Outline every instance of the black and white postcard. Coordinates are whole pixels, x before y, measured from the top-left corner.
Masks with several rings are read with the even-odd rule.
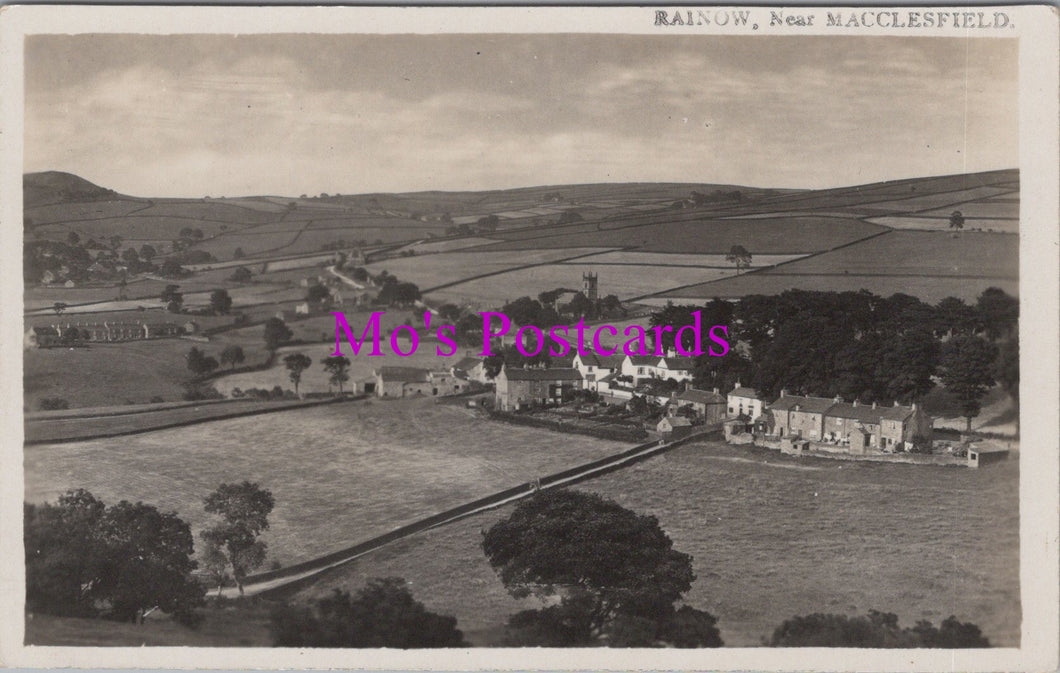
[[[5,6],[0,13],[0,195],[3,441],[0,475],[0,665],[20,667],[1045,671],[1058,668],[1058,355],[1058,25],[1056,8],[1037,6],[799,8],[680,5],[676,7],[193,7]]]

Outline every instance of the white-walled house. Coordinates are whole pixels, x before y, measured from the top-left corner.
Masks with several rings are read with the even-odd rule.
[[[763,414],[764,402],[758,397],[758,393],[754,388],[742,387],[738,381],[733,390],[727,394],[727,416],[733,419],[743,414],[753,421]]]

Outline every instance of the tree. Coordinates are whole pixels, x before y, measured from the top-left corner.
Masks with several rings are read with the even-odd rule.
[[[295,389],[295,394],[297,395],[302,374],[312,363],[311,358],[301,353],[295,353],[287,356],[283,359],[285,366],[289,372],[289,378],[294,383]]]
[[[348,371],[351,365],[349,358],[342,356],[330,356],[324,358],[322,361],[324,368],[329,374],[329,384],[338,386],[340,395],[343,393],[343,384],[349,380],[349,376]]]
[[[234,344],[232,344],[224,348],[220,356],[220,363],[229,365],[233,370],[235,366],[244,362],[245,360],[245,355],[241,346]]]
[[[176,259],[171,257],[164,260],[160,268],[159,272],[163,277],[176,278],[185,276],[187,272]]]
[[[775,647],[848,647],[871,648],[982,648],[989,647],[989,641],[981,635],[979,627],[971,623],[961,623],[953,615],[944,620],[939,629],[926,620],[918,621],[914,627],[901,627],[895,614],[870,610],[868,615],[849,617],[845,615],[815,613],[807,616],[797,616],[784,621],[772,634],[769,645]]]
[[[331,294],[327,286],[320,284],[315,284],[308,287],[305,297],[306,301],[312,304],[322,304],[331,300]]]
[[[271,352],[275,352],[280,346],[288,341],[292,338],[293,333],[287,326],[283,320],[277,317],[272,317],[267,320],[264,325],[264,339],[266,348]]]
[[[139,257],[143,260],[148,262],[156,256],[158,255],[158,251],[151,245],[146,243],[141,246],[139,253]]]
[[[726,261],[735,264],[737,271],[737,275],[739,275],[741,268],[746,268],[750,266],[752,259],[752,255],[742,245],[733,245],[726,257]]]
[[[77,246],[80,242],[80,237],[78,233],[74,231],[70,231],[67,236],[67,241],[70,246]]]
[[[53,305],[53,310],[57,316],[61,315],[66,309],[69,305],[64,302],[55,302]]]
[[[954,210],[949,217],[949,228],[957,232],[961,231],[965,223],[965,218],[960,210]]]
[[[566,490],[549,490],[522,502],[510,516],[485,531],[481,547],[509,593],[518,598],[533,594],[543,598],[561,596],[557,605],[515,614],[509,622],[509,636],[515,640],[533,639],[536,633],[549,633],[549,644],[621,643],[634,632],[650,632],[650,644],[664,643],[673,636],[674,604],[690,587],[695,578],[690,556],[676,551],[655,517],[637,514],[595,494]],[[696,639],[697,646],[717,646],[722,643],[716,629],[707,630]]]
[[[245,253],[241,247],[237,247],[233,252],[233,259],[242,259],[246,256]]]
[[[204,590],[191,575],[197,564],[192,560],[193,542],[189,526],[173,513],[164,513],[150,505],[123,501],[108,508],[85,489],[69,491],[58,499],[58,505],[25,506],[26,601],[30,610],[60,615],[103,616],[126,621],[142,620],[146,612],[156,607],[173,615],[184,624],[192,625],[196,622],[194,609],[201,604]]]
[[[179,285],[168,284],[160,295],[160,301],[165,305],[170,312],[177,313],[181,310],[183,303],[183,295],[179,290]]]
[[[210,298],[210,305],[213,312],[220,315],[224,315],[229,312],[233,303],[232,299],[226,290],[222,288],[212,291]]]
[[[203,501],[206,513],[216,515],[214,523],[199,534],[210,552],[212,568],[215,573],[220,563],[219,554],[232,570],[233,577],[241,594],[243,593],[243,580],[253,570],[261,566],[266,556],[267,545],[258,539],[262,532],[269,528],[268,517],[276,503],[270,491],[262,488],[257,484],[246,480],[238,484],[223,483]]]
[[[404,579],[399,578],[372,579],[352,598],[349,593],[335,589],[333,594],[304,607],[283,606],[272,612],[270,624],[274,645],[282,647],[414,648],[466,647],[462,632],[456,628],[457,621],[454,617],[439,615],[428,611],[423,604],[414,599]]]
[[[988,338],[995,340],[1012,332],[1018,324],[1019,312],[1019,300],[1009,295],[999,288],[993,287],[986,289],[978,298],[975,309],[978,313],[978,321],[983,327]]]
[[[129,247],[122,254],[122,258],[128,267],[134,267],[139,264],[140,260],[139,254],[135,248]]]
[[[253,274],[250,269],[244,266],[238,266],[229,279],[235,282],[244,283],[250,282]]]
[[[206,355],[196,347],[192,347],[186,356],[187,367],[193,374],[199,377],[205,376],[217,369],[219,365],[216,359]]]
[[[970,430],[972,418],[978,415],[981,409],[980,400],[994,383],[994,368],[998,353],[997,347],[979,337],[972,335],[956,335],[944,345],[940,367],[940,375],[943,385],[957,400],[966,419],[966,430]]]

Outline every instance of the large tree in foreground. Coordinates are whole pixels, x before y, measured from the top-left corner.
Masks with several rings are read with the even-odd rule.
[[[287,647],[412,648],[465,647],[466,643],[454,617],[430,613],[421,602],[416,602],[402,578],[369,579],[369,583],[352,598],[349,593],[336,589],[331,596],[320,599],[306,607],[283,606],[274,611],[271,617],[271,629],[274,645]]]
[[[101,616],[124,621],[142,621],[146,613],[158,608],[188,625],[196,623],[195,608],[202,603],[203,587],[190,575],[197,565],[192,558],[193,540],[189,526],[174,513],[161,512],[152,505],[123,501],[108,507],[86,490],[80,489],[61,495],[56,505],[25,506],[26,603],[28,610],[60,615]]]
[[[940,363],[940,378],[947,390],[959,403],[962,415],[966,417],[966,429],[970,431],[972,418],[978,415],[981,409],[981,400],[995,382],[994,374],[998,351],[997,347],[979,337],[972,335],[956,335],[945,344]]]
[[[207,513],[216,515],[215,523],[200,533],[206,547],[202,556],[208,560],[208,570],[216,577],[223,577],[225,566],[231,567],[233,576],[241,594],[243,593],[243,579],[253,570],[261,566],[266,557],[266,544],[257,538],[269,527],[268,517],[274,507],[275,501],[270,491],[263,489],[256,483],[244,481],[238,484],[223,483],[204,500],[204,508]]]
[[[674,604],[690,588],[695,577],[689,555],[673,550],[671,541],[654,517],[639,515],[597,495],[567,490],[544,491],[519,505],[510,517],[495,524],[484,535],[482,546],[489,561],[513,597],[535,596],[552,601],[554,605],[513,615],[508,624],[508,640],[515,645],[571,646],[607,644],[613,646],[721,646],[713,615],[686,607],[675,611]]]

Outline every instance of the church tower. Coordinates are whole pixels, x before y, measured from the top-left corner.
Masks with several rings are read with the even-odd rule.
[[[598,276],[594,273],[590,272],[588,273],[583,273],[583,293],[589,300],[591,302],[595,303],[598,299]]]

